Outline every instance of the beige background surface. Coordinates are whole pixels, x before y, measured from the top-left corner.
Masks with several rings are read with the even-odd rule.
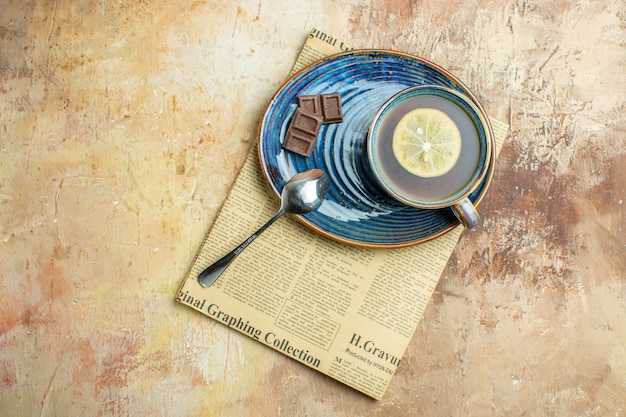
[[[626,6],[623,1],[475,1],[321,0],[301,3],[288,0],[166,2],[162,1],[1,1],[0,27],[0,413],[4,416],[168,416],[231,416],[254,415],[301,416],[487,416],[626,416],[626,116]],[[175,292],[256,137],[256,126],[271,95],[285,79],[306,36],[312,26],[346,40],[355,47],[390,48],[421,55],[450,69],[477,93],[491,116],[511,124],[511,134],[499,159],[494,182],[482,206],[484,225],[464,234],[384,399],[376,402],[174,302]]]

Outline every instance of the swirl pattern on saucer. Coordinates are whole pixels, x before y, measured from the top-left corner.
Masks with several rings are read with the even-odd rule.
[[[261,122],[259,138],[259,155],[262,168],[274,191],[279,195],[286,181],[298,172],[317,167],[327,172],[331,179],[331,190],[319,210],[299,217],[308,226],[325,236],[349,244],[371,247],[401,247],[423,242],[447,232],[459,223],[450,209],[425,210],[407,206],[389,197],[378,186],[365,167],[364,156],[367,132],[374,116],[383,103],[401,90],[419,85],[439,85],[456,89],[476,101],[473,95],[459,80],[446,70],[426,60],[398,52],[379,50],[360,50],[333,56],[318,62],[293,75],[274,95]],[[281,149],[282,142],[297,105],[298,95],[311,95],[340,92],[344,118],[343,123],[323,125],[312,153],[308,158]],[[491,172],[469,198],[476,204],[483,197],[491,178]]]

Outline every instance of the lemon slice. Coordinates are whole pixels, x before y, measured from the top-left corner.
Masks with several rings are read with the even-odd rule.
[[[457,126],[449,116],[440,110],[431,108],[419,108],[409,112],[403,116],[395,128],[393,135],[392,149],[395,157],[402,167],[414,175],[427,178],[440,176],[450,171],[456,163],[460,155],[462,144],[461,135]]]

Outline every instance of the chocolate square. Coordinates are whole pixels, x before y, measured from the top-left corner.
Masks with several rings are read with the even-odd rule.
[[[341,99],[340,94],[337,93],[333,94],[321,94],[322,107],[322,111],[324,120],[324,123],[338,123],[343,121],[343,115],[341,103]]]
[[[309,156],[313,149],[315,143],[316,137],[296,129],[289,129],[285,137],[282,147],[287,150],[298,154],[304,156]]]
[[[298,107],[304,111],[308,113],[314,114],[323,117],[323,114],[321,104],[321,95],[310,95],[306,96],[298,96]]]
[[[296,111],[290,126],[290,129],[297,129],[314,137],[318,134],[320,128],[322,123],[322,117],[318,116],[314,114],[308,113],[299,108]]]

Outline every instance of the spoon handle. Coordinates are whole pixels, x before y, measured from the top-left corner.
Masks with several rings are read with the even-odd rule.
[[[213,284],[239,254],[254,240],[266,229],[285,213],[285,210],[281,208],[276,214],[254,233],[238,246],[202,271],[198,276],[198,280],[201,286],[208,287]]]

